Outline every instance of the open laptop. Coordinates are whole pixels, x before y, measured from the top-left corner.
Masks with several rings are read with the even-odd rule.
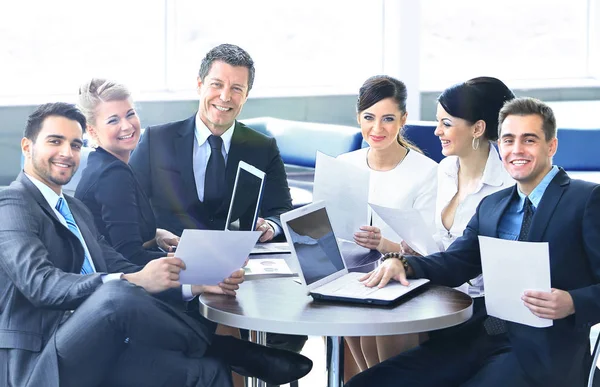
[[[316,300],[328,300],[383,305],[388,305],[393,303],[403,296],[430,281],[426,279],[416,279],[410,280],[410,286],[405,286],[393,280],[384,288],[368,288],[358,280],[364,273],[349,272],[341,253],[328,216],[324,201],[319,201],[281,215],[282,224],[286,237],[291,248],[292,256],[300,277],[307,288],[308,293]]]
[[[238,165],[232,196],[225,225],[225,231],[252,231],[255,229],[262,197],[264,183],[265,173],[257,168],[241,160]],[[240,219],[235,216],[239,216],[240,209],[244,209],[249,207],[254,208],[253,217],[251,223],[241,224]]]

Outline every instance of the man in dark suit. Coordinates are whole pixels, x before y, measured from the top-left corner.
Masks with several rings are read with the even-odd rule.
[[[293,208],[285,171],[275,139],[267,137],[236,121],[253,85],[255,71],[253,61],[247,52],[235,45],[223,44],[209,51],[202,62],[197,80],[197,87],[200,98],[199,108],[197,114],[185,120],[147,128],[129,162],[151,202],[157,218],[157,225],[178,235],[186,228],[213,229],[220,230],[224,229],[239,161],[245,161],[266,173],[260,216],[255,228],[263,233],[260,240],[265,242],[282,233],[279,215]],[[232,214],[232,221],[239,219],[241,229],[250,229],[254,213],[255,203],[249,195],[236,199]]]
[[[308,372],[299,355],[262,347],[232,339],[214,336],[210,330],[183,312],[183,300],[205,291],[234,295],[243,279],[243,272],[239,270],[217,287],[195,285],[184,288],[178,282],[180,270],[186,267],[177,257],[166,257],[155,260],[142,267],[130,263],[107,244],[94,227],[93,217],[82,202],[62,194],[62,186],[68,182],[78,167],[85,118],[73,105],[61,103],[43,105],[30,116],[21,145],[25,158],[24,170],[9,187],[0,192],[0,367],[0,386],[13,386],[228,386],[232,384],[228,364],[245,372],[283,383],[304,376],[291,369],[299,365]]]
[[[346,385],[350,387],[373,385],[451,386],[584,386],[591,364],[589,337],[590,327],[600,321],[600,188],[597,184],[570,179],[564,170],[552,165],[552,158],[557,149],[556,123],[552,110],[540,101],[528,98],[519,98],[507,103],[499,113],[500,131],[499,147],[505,168],[517,182],[517,186],[492,194],[483,200],[464,233],[446,252],[423,257],[406,256],[399,259],[386,259],[379,269],[365,276],[367,286],[384,286],[391,278],[406,284],[406,278],[428,278],[434,283],[449,286],[456,286],[482,273],[478,235],[507,239],[549,243],[552,291],[548,292],[528,290],[522,296],[523,303],[536,316],[553,320],[553,326],[546,328],[536,328],[483,315],[478,324],[471,324],[465,335],[433,339],[414,349],[380,364],[358,375]],[[507,266],[506,270],[518,270]]]

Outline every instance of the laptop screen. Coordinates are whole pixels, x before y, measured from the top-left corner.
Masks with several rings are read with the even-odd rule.
[[[240,160],[238,168],[228,215],[225,226],[225,230],[236,231],[254,231],[262,196],[262,192],[264,181],[264,173],[256,168]],[[239,219],[242,214],[247,212],[247,209],[252,209],[253,213],[252,219]]]
[[[317,210],[287,221],[288,228],[291,240],[300,266],[307,285],[311,284],[344,269],[344,265],[340,251],[325,208],[321,208]]]

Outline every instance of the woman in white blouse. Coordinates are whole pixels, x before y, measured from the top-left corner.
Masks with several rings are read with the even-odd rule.
[[[370,171],[370,183],[369,202],[383,206],[401,209],[416,209],[428,225],[434,233],[434,214],[437,185],[437,163],[421,153],[419,149],[402,137],[402,129],[407,119],[406,105],[407,91],[403,82],[388,76],[375,76],[368,79],[360,89],[357,105],[357,119],[362,131],[363,137],[370,147],[341,155],[338,158]],[[355,360],[361,371],[418,344],[419,340],[418,334],[408,335],[373,337],[350,337],[346,339]],[[382,253],[400,251],[400,238],[379,217],[373,216],[372,224],[363,226],[354,236],[356,243],[367,248],[376,249]]]

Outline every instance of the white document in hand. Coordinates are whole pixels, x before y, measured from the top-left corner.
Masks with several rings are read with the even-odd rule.
[[[354,233],[360,231],[360,227],[369,224],[369,211],[368,202],[370,174],[368,170],[359,168],[349,163],[321,153],[317,152],[313,193],[313,202],[323,200],[326,204],[327,212],[332,223],[332,227],[337,238],[350,241],[354,240]]]
[[[175,256],[183,260],[187,269],[180,271],[180,282],[184,284],[205,285],[216,285],[221,282],[231,274],[242,267],[261,234],[261,231],[237,231],[205,230],[185,229],[175,252]]]
[[[549,249],[547,242],[525,242],[508,240],[479,236],[481,258],[485,291],[485,301],[488,314],[502,319],[535,327],[548,327],[553,325],[553,321],[535,316],[523,303],[521,298],[526,290],[537,290],[547,292],[551,292]]]
[[[369,204],[373,211],[403,240],[415,251],[424,256],[432,254],[440,251],[439,247],[432,235],[433,230],[428,227],[420,213],[414,209],[394,209],[370,203]]]

